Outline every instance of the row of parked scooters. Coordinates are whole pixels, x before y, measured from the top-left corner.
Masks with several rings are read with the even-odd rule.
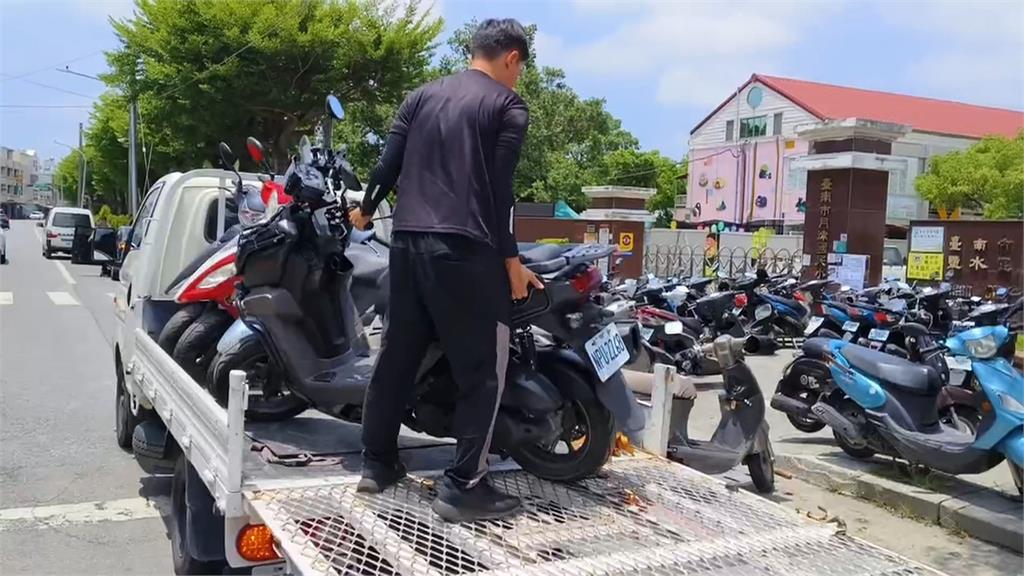
[[[798,347],[795,360],[786,367],[770,406],[785,413],[795,428],[811,434],[829,426],[839,446],[852,457],[867,458],[880,454],[899,458],[909,463],[953,474],[982,473],[1006,460],[1019,490],[1024,449],[1024,377],[1013,364],[1014,347],[1021,328],[1022,304],[1019,293],[1000,287],[988,298],[951,296],[950,286],[918,287],[894,280],[858,292],[824,279],[802,283],[788,275],[772,277],[762,272],[733,280],[706,278],[626,281],[609,288],[609,307],[623,323],[632,319],[640,323],[645,353],[631,367],[643,370],[657,362],[673,365],[681,372],[693,375],[717,374],[722,368],[705,345],[723,334],[744,339],[746,353],[771,354],[782,344]]]

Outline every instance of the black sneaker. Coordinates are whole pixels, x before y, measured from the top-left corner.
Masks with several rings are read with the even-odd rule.
[[[519,498],[505,494],[496,490],[484,479],[468,490],[461,488],[450,478],[446,476],[438,484],[438,495],[432,505],[432,510],[447,522],[468,522],[501,518],[514,514],[520,509],[521,503]]]
[[[381,463],[369,460],[364,460],[362,475],[357,485],[356,491],[362,493],[369,493],[376,494],[381,492],[393,485],[406,476],[406,467],[400,462],[396,462],[392,464]]]

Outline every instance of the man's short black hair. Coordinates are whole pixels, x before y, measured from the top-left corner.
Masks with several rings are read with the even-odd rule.
[[[472,56],[493,59],[513,50],[517,51],[524,62],[529,60],[529,42],[525,29],[517,20],[510,18],[504,19],[487,19],[480,23],[473,35],[470,46]]]

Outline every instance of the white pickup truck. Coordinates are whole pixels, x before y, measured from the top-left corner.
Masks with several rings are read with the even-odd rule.
[[[833,524],[814,524],[771,502],[680,465],[652,455],[612,458],[599,476],[566,485],[537,479],[507,462],[494,461],[491,478],[500,489],[523,499],[524,511],[511,520],[456,525],[444,523],[429,510],[434,493],[433,479],[451,458],[451,443],[403,433],[401,447],[412,476],[379,496],[358,495],[353,489],[360,469],[358,427],[311,411],[281,423],[244,422],[247,389],[243,372],[233,372],[227,409],[223,408],[158,346],[154,339],[176,308],[167,286],[224,228],[223,189],[231,189],[233,174],[216,169],[165,175],[150,189],[134,222],[114,304],[120,323],[114,351],[118,443],[134,452],[145,470],[160,473],[173,471],[170,525],[174,566],[178,574],[232,573],[409,575],[476,574],[676,574],[680,573],[925,574],[930,570],[841,533]],[[243,173],[243,179],[256,185],[256,175]]]

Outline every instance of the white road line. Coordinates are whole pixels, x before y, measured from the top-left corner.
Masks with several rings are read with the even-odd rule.
[[[169,511],[169,502],[167,497],[158,497],[152,500],[139,497],[125,499],[9,509],[0,510],[0,531],[29,527],[36,528],[48,528],[78,524],[126,521],[161,517],[161,511]]]
[[[48,296],[55,305],[62,306],[76,306],[80,304],[69,292],[47,292]]]
[[[0,292],[0,305],[12,305],[14,300],[12,292]]]
[[[107,297],[112,299],[115,298],[115,293],[108,292],[104,294],[107,296]]]
[[[39,241],[41,245],[43,242],[43,236],[42,229],[37,227],[33,229],[38,241]]]
[[[72,277],[63,263],[58,261],[53,261],[64,278],[67,283],[72,285],[76,284],[76,280]]]

